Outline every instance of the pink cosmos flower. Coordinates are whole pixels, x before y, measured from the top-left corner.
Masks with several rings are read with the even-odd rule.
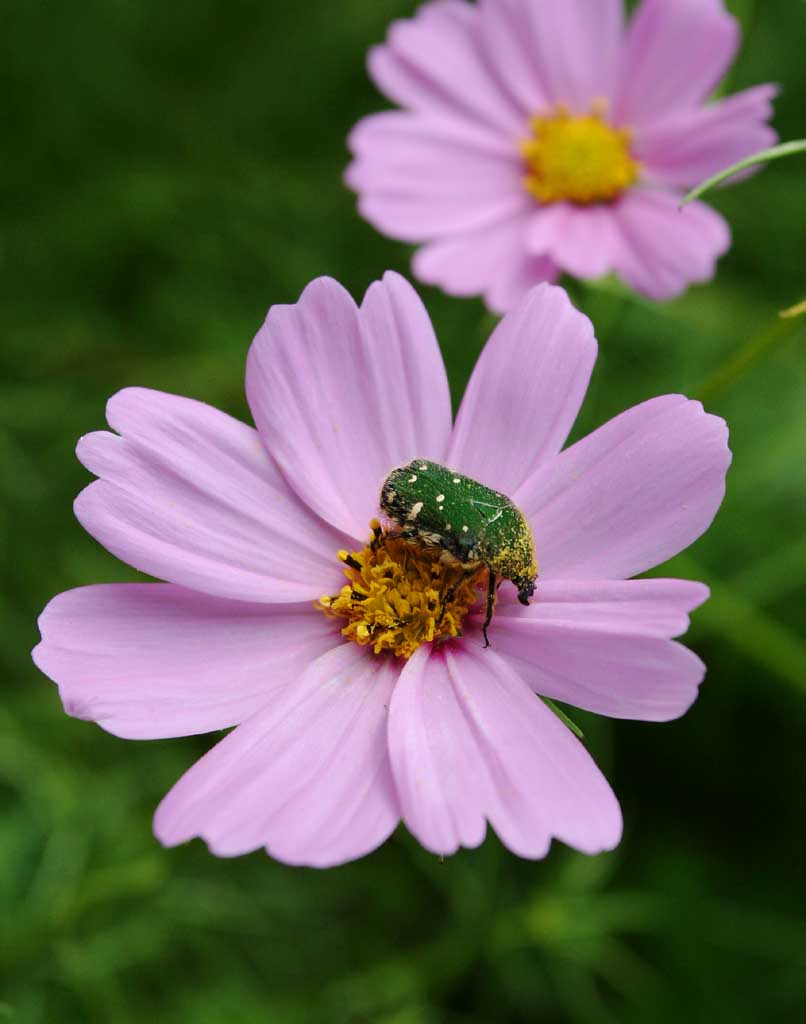
[[[588,385],[597,350],[591,324],[556,286],[537,286],[496,328],[475,369],[453,427],[446,376],[429,317],[411,285],[392,273],[370,287],[360,308],[333,279],[316,279],[294,305],[272,307],[249,352],[245,387],[257,430],[199,401],[135,387],[119,392],[107,405],[111,431],[88,434],[78,444],[79,459],[99,478],[79,495],[75,508],[83,527],[117,557],[166,582],[85,586],[56,596],[42,614],[35,662],[58,684],[66,712],[124,738],[151,739],[235,728],[184,775],[156,810],[155,835],[169,846],[200,835],[216,855],[239,855],[260,847],[287,863],[327,867],[361,856],[381,844],[402,819],[426,849],[445,855],[481,843],[488,820],[509,849],[527,858],[544,856],[553,836],[590,855],[618,844],[622,825],[618,801],[581,742],[536,694],[614,717],[662,721],[681,716],[694,700],[705,669],[697,656],[671,639],[686,631],[688,612],[708,597],[701,583],[670,579],[628,580],[685,548],[708,527],[722,499],[729,456],[725,423],[681,395],[659,397],[629,410],[561,452]],[[444,618],[440,642],[420,642],[414,581],[404,611],[392,540],[373,569],[366,541],[382,482],[393,466],[429,458],[510,495],[532,525],[541,570],[531,605],[519,605],[512,583],[502,583],[487,650],[480,635],[485,600]],[[342,592],[359,618],[367,605],[396,601],[394,630],[406,640],[408,659],[374,646],[393,635],[357,619],[346,625],[328,596]],[[373,600],[356,593],[358,575],[344,563],[358,558],[373,576]],[[364,629],[363,643],[346,638]]]
[[[453,295],[483,294],[491,311],[506,312],[536,282],[554,280],[560,271],[585,279],[614,272],[633,288],[653,299],[668,299],[714,274],[715,260],[729,248],[729,229],[721,216],[699,201],[679,210],[681,194],[713,173],[774,142],[777,134],[767,125],[776,88],[765,84],[709,105],[705,101],[734,58],[739,42],[739,25],[719,0],[643,0],[625,28],[622,0],[437,0],[422,7],[414,18],[393,22],[385,44],[370,50],[369,71],[379,89],[405,110],[380,113],[359,121],[348,141],[355,158],[345,177],[359,196],[359,212],[384,234],[422,246],[413,257],[416,277]]]

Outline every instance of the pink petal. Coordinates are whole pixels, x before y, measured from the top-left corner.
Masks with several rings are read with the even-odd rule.
[[[406,664],[393,695],[389,719],[389,746],[394,776],[406,825],[426,848],[437,854],[451,854],[461,846],[477,846],[484,838],[487,819],[506,846],[521,857],[544,857],[553,836],[589,855],[616,846],[621,834],[621,816],[616,797],[581,743],[535,695],[504,659],[491,650],[466,645],[435,654],[422,646]]]
[[[504,313],[523,299],[532,287],[539,283],[554,280],[557,275],[556,265],[548,258],[531,256],[524,250],[524,229],[533,204],[524,191],[520,205],[514,214],[482,229],[453,235],[427,244],[414,253],[412,264],[413,272],[422,282],[439,286],[450,295],[465,296],[483,293],[488,308],[495,313]]]
[[[607,273],[613,268],[621,243],[617,224],[610,204],[580,206],[564,203],[556,203],[537,211],[532,215],[526,237],[526,245],[530,252],[538,255],[549,256],[556,265],[569,274],[584,278],[597,278]]]
[[[415,276],[422,282],[440,287],[450,295],[467,296],[483,293],[500,272],[502,264],[519,258],[523,250],[523,230],[528,209],[531,205],[525,198],[517,215],[480,230],[458,234],[424,245],[413,254],[412,267]]]
[[[425,241],[445,232],[470,231],[495,222],[524,205],[523,168],[516,147],[506,140],[493,147],[473,125],[453,119],[393,111],[366,117],[352,131],[348,143],[356,158],[345,173],[348,185],[360,194],[359,211],[380,231],[411,242]]]
[[[532,42],[531,5],[523,0],[479,0],[477,5],[481,45],[487,58],[487,63],[502,88],[512,99],[516,107],[522,112],[523,124],[521,131],[525,131],[528,119],[536,113],[551,106],[552,102],[546,94]]]
[[[559,202],[533,209],[524,236],[528,251],[537,254],[546,254],[558,243],[561,238],[574,207],[570,203]]]
[[[706,414],[699,403],[678,395],[667,395],[641,404],[620,415],[540,467],[512,498],[530,519],[534,531],[541,579],[621,579],[636,575],[672,557],[695,541],[709,526],[724,496],[725,476],[731,457],[727,444],[727,427],[721,418]]]
[[[86,530],[116,556],[141,571],[196,590],[225,597],[265,602],[310,600],[329,590],[340,577],[333,556],[345,539],[315,518],[289,489],[252,428],[203,403],[146,389],[128,388],[111,397],[107,407],[108,422],[121,436],[105,432],[90,433],[81,439],[76,453],[86,467],[102,478],[85,489],[76,500],[74,511]]]
[[[503,262],[484,295],[485,303],[491,312],[501,315],[512,309],[527,296],[532,287],[541,283],[550,283],[556,280],[559,275],[559,270],[554,262],[547,256],[535,256],[522,250],[512,254],[511,258]]]
[[[686,111],[643,129],[636,141],[636,157],[644,165],[646,174],[654,181],[675,188],[689,188],[747,156],[774,144],[778,135],[766,122],[772,115],[772,101],[778,90],[774,85],[762,85],[741,92],[719,102],[693,110]]]
[[[386,44],[370,50],[368,62],[369,72],[379,89],[399,105],[413,110],[453,117],[483,126],[493,135],[517,136],[524,128],[523,114],[498,82],[483,54],[477,7],[460,0],[438,0],[420,7],[414,18],[392,22]]]
[[[521,183],[524,165],[508,139],[492,137],[471,123],[439,115],[416,113],[403,110],[392,110],[370,115],[362,119],[353,127],[348,139],[349,148],[360,161],[347,172],[348,182],[352,187],[360,188],[372,183],[370,173],[378,170],[395,185],[402,186],[413,175],[439,175],[444,191],[467,186],[457,164],[466,164],[472,172],[470,184],[481,190],[491,191],[513,181],[513,171],[518,172],[517,182]]]
[[[225,728],[241,722],[279,696],[285,687],[297,680],[307,663],[339,642],[333,624],[309,606],[250,604],[202,595],[171,585],[151,584],[87,586],[58,595],[49,603],[38,622],[43,640],[32,653],[37,666],[57,683],[67,714],[96,722],[109,732],[131,740],[187,735]]]
[[[688,627],[688,613],[708,597],[708,589],[701,584],[682,580],[653,579],[620,581],[539,581],[535,599],[528,608],[502,601],[490,631],[491,641],[497,653],[512,661],[517,672],[540,694],[595,712],[620,718],[665,721],[682,716],[695,699],[706,668],[693,653],[668,638],[684,633]]]
[[[354,644],[343,644],[312,661],[299,680],[272,703],[226,737],[188,771],[163,800],[155,814],[154,831],[161,843],[172,846],[199,835],[215,854],[223,856],[240,855],[264,846],[273,857],[287,863],[323,867],[338,864],[364,855],[382,843],[399,821],[398,804],[391,776],[386,740],[387,710],[398,671],[392,660],[373,657]]]
[[[522,197],[512,187],[498,195],[475,203],[458,194],[453,196],[434,194],[433,185],[429,186],[425,179],[416,179],[405,191],[395,192],[369,188],[361,193],[357,205],[359,214],[381,233],[408,243],[427,242],[441,235],[452,236],[469,232],[495,230],[498,222],[509,219],[523,208]]]
[[[539,465],[561,449],[573,424],[585,394],[596,357],[596,343],[590,321],[572,306],[565,291],[546,284],[535,287],[498,325],[479,358],[461,404],[448,456],[448,465],[511,496]]]
[[[622,41],[623,17],[622,0],[481,0],[482,26],[488,30],[485,40],[491,64],[499,69],[502,79],[511,83],[513,91],[532,114],[548,105],[563,104],[578,112],[587,112],[594,100],[611,97],[617,82]]]
[[[538,592],[533,603],[526,607],[515,601],[502,603],[497,606],[495,619],[496,625],[502,617],[543,626],[577,628],[621,635],[657,637],[666,639],[683,635],[689,629],[689,613],[708,599],[710,590],[703,583],[681,579],[577,580],[541,579],[538,583]]]
[[[443,462],[451,421],[450,399],[443,363],[428,315],[414,289],[400,276],[390,272],[368,289],[360,310],[337,281],[320,277],[307,287],[296,305],[272,307],[249,352],[246,383],[248,400],[263,441],[300,497],[327,521],[358,538],[366,537],[369,519],[377,512],[380,485],[393,467],[417,457]]]
[[[622,80],[613,115],[617,122],[642,128],[671,113],[693,108],[703,102],[724,74],[734,57],[739,46],[740,32],[738,22],[726,12],[722,0],[643,0],[629,24],[622,64]]]
[[[615,268],[628,284],[651,299],[662,300],[676,298],[690,283],[710,280],[714,274],[717,259],[726,252],[730,244],[730,231],[724,219],[704,203],[694,201],[681,209],[679,197],[667,192],[635,189],[625,194],[612,208],[619,236],[614,260]]]

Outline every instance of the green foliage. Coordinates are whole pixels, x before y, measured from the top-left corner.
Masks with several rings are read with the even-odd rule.
[[[517,1022],[752,1024],[798,1020],[806,999],[806,884],[801,862],[804,701],[805,462],[804,317],[759,351],[757,342],[781,310],[803,297],[803,162],[788,160],[712,197],[733,225],[734,245],[715,282],[659,308],[614,288],[572,286],[574,298],[595,322],[602,352],[577,436],[628,406],[665,390],[699,394],[730,422],[735,459],[725,505],[710,533],[664,574],[690,575],[712,584],[713,599],[696,613],[689,641],[710,666],[701,699],[682,721],[662,726],[574,716],[623,801],[628,832],[617,853],[591,860],[557,847],[545,863],[519,862],[494,840],[440,863],[401,831],[375,855],[328,873],[285,868],[259,854],[232,861],[214,859],[199,842],[166,853],[151,836],[150,816],[160,797],[212,739],[129,743],[62,714],[55,689],[30,663],[37,612],[54,593],[80,584],[136,578],[83,533],[71,515],[70,500],[89,479],[72,455],[77,436],[102,426],[105,399],[123,385],[138,384],[188,394],[246,418],[242,379],[245,350],[270,303],[293,301],[311,277],[330,272],[358,294],[387,267],[407,271],[409,250],[380,237],[356,216],[354,199],[341,184],[347,131],[358,117],[384,105],[365,78],[364,54],[392,18],[414,10],[405,0],[308,0],[303,4],[200,0],[192,6],[145,0],[87,0],[79,5],[29,2],[8,6],[0,39],[4,141],[0,195],[0,440],[4,586],[0,596],[4,697],[0,713],[0,1020],[20,1024],[220,1024],[366,1024],[445,1024]],[[775,78],[783,85],[776,123],[783,139],[801,133],[806,17],[792,0],[733,3],[745,21],[746,47],[729,81],[732,89]],[[458,398],[493,321],[477,301],[451,299],[424,288]]]

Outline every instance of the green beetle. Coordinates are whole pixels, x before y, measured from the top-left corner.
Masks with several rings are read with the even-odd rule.
[[[526,606],[534,593],[538,571],[532,531],[525,517],[509,498],[475,480],[429,460],[418,459],[396,468],[388,475],[381,488],[380,507],[402,536],[441,548],[445,559],[463,565],[469,577],[485,566],[489,573],[486,614],[483,630],[485,646],[489,646],[487,630],[493,615],[496,585],[499,578],[510,580],[517,588],[519,601]]]

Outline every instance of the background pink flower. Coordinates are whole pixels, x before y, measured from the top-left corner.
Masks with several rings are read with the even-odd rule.
[[[615,846],[622,830],[618,802],[585,748],[535,693],[614,717],[663,721],[681,715],[695,698],[705,668],[695,655],[671,639],[686,631],[689,611],[708,596],[703,584],[671,579],[627,580],[679,552],[705,531],[720,504],[730,457],[725,423],[681,395],[658,397],[626,412],[561,452],[583,399],[597,351],[591,325],[556,287],[538,286],[500,323],[478,361],[453,429],[445,373],[430,321],[416,293],[402,278],[390,273],[369,289],[360,308],[333,279],[316,279],[294,306],[273,306],[250,351],[245,384],[257,431],[198,401],[142,389],[126,389],[109,400],[108,422],[116,430],[82,437],[77,454],[98,478],[77,497],[76,514],[86,529],[120,559],[168,582],[88,586],[59,595],[44,610],[35,663],[58,683],[65,710],[122,737],[146,739],[235,728],[180,779],[156,811],[155,832],[168,846],[201,835],[217,855],[237,855],[262,847],[286,863],[329,866],[363,855],[383,841],[402,818],[425,848],[444,855],[482,842],[488,820],[509,848],[525,857],[542,857],[553,836],[589,854]],[[541,569],[535,601],[524,609],[504,583],[486,651],[480,638],[483,601],[465,621],[464,636],[440,646],[424,645],[406,662],[344,640],[337,622],[322,615],[312,602],[343,583],[337,549],[361,546],[389,468],[418,456],[445,463],[510,495],[532,522]]]
[[[496,313],[510,309],[534,282],[554,279],[560,271],[590,279],[611,271],[651,299],[668,299],[714,274],[715,261],[729,246],[730,232],[723,218],[700,201],[678,210],[682,193],[714,172],[775,141],[776,133],[767,125],[776,88],[765,84],[708,105],[706,100],[734,58],[739,42],[739,25],[719,0],[643,0],[625,27],[622,0],[437,0],[422,7],[414,18],[392,23],[385,43],[369,52],[369,71],[379,89],[404,109],[369,116],[358,123],[348,139],[354,158],[345,179],[359,195],[359,211],[382,233],[422,246],[412,261],[416,276],[455,295],[481,294]]]

